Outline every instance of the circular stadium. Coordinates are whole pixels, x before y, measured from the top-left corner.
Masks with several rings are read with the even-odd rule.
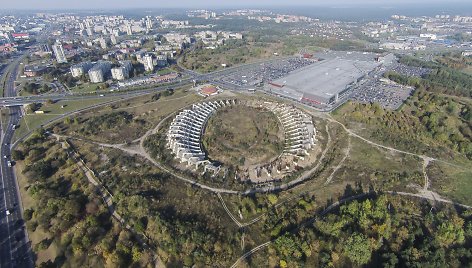
[[[215,177],[218,173],[227,174],[227,170],[231,169],[234,173],[235,179],[257,183],[281,180],[295,171],[308,165],[310,161],[310,152],[316,145],[316,130],[311,116],[294,106],[281,103],[258,100],[245,101],[236,99],[221,99],[196,103],[178,113],[170,124],[167,134],[167,148],[171,150],[175,161],[181,168],[195,172],[211,173]]]

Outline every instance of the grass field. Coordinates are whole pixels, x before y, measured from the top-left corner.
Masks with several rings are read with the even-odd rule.
[[[71,88],[70,89],[71,91],[75,93],[87,93],[94,92],[100,89],[100,85],[101,86],[104,84],[102,83],[93,84],[89,83],[87,83]]]
[[[20,124],[14,134],[13,142],[17,140],[22,137],[31,130],[39,127],[49,121],[70,112],[91,106],[101,103],[107,102],[118,98],[104,98],[106,97],[98,99],[79,100],[73,101],[59,101],[53,104],[44,104],[40,110],[46,112],[43,114],[27,114],[21,119]],[[60,107],[64,106],[64,108]]]
[[[471,195],[472,197],[472,166],[458,167],[438,162],[432,162],[428,167],[427,171],[431,184],[432,188],[440,194],[457,202],[469,205],[472,205]]]
[[[276,117],[273,113],[263,109],[258,109],[241,105],[239,105],[219,110],[215,115],[211,117],[206,128],[203,142],[210,158],[226,164],[250,165],[259,164],[279,155],[283,148],[283,130]]]

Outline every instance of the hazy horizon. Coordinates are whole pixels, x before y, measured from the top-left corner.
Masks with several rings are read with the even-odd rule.
[[[115,9],[168,8],[205,8],[209,9],[214,8],[269,8],[288,7],[295,8],[298,6],[312,6],[329,7],[333,8],[338,7],[381,7],[385,8],[390,7],[398,7],[410,5],[418,6],[423,4],[449,7],[453,4],[464,5],[462,4],[472,5],[468,0],[455,0],[446,2],[439,0],[430,1],[426,0],[417,0],[413,1],[401,0],[393,2],[386,0],[368,0],[352,1],[340,0],[324,1],[316,0],[312,1],[306,0],[294,0],[287,4],[287,1],[275,0],[261,0],[256,2],[248,0],[241,0],[236,3],[232,2],[223,3],[215,0],[203,0],[199,1],[183,0],[176,2],[172,2],[160,0],[155,1],[147,0],[138,0],[131,2],[124,0],[117,0],[113,1],[105,0],[86,0],[70,2],[69,1],[51,0],[38,1],[36,0],[21,0],[17,1],[12,1],[2,4],[0,10],[79,10],[102,9],[110,10]]]

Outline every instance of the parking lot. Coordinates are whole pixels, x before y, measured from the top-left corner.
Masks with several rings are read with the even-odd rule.
[[[418,67],[409,66],[402,64],[397,63],[390,67],[390,70],[398,73],[402,75],[411,76],[423,77],[425,75],[429,74],[430,70],[430,69]]]
[[[255,67],[249,67],[243,70],[219,77],[219,81],[241,87],[250,86],[255,86],[259,84],[264,81],[272,81],[285,76],[289,73],[298,69],[305,67],[315,62],[313,60],[296,57],[280,60],[261,64]]]
[[[380,79],[375,79],[377,80],[370,81],[355,89],[354,90],[351,95],[351,99],[363,103],[372,103],[376,102],[380,104],[383,108],[387,109],[394,110],[398,109],[403,103],[413,92],[414,88],[393,83],[394,82],[386,82],[386,80]]]

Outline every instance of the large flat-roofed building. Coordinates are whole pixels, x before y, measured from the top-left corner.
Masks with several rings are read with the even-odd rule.
[[[353,53],[347,54],[336,53],[324,55],[325,59],[301,69],[297,70],[282,78],[267,83],[266,88],[275,94],[279,95],[307,103],[324,105],[333,103],[354,84],[381,64],[377,61],[374,54]]]

